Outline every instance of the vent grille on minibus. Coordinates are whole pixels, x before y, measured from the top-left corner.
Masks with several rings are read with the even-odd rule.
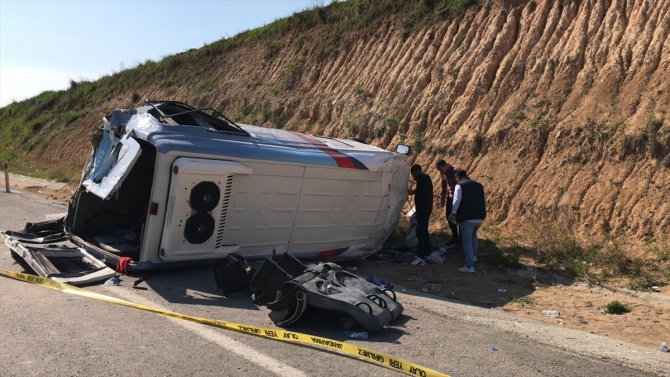
[[[230,196],[232,188],[233,176],[229,175],[227,178],[225,186],[222,197],[218,228],[216,238],[215,248],[223,246],[223,236],[225,228],[230,201]]]

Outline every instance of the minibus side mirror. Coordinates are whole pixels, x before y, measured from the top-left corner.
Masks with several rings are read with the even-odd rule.
[[[396,147],[396,152],[401,154],[408,155],[410,152],[410,146],[405,144],[398,144]]]

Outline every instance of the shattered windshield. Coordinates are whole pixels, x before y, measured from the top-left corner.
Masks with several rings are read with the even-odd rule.
[[[152,115],[163,122],[170,125],[185,125],[230,132],[249,136],[249,134],[232,121],[219,112],[212,108],[205,108],[197,109],[183,103],[174,101],[147,101],[146,103],[154,108],[148,112]],[[209,115],[208,111],[213,113]]]

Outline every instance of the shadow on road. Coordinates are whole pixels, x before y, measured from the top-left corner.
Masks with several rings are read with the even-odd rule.
[[[168,302],[191,305],[202,305],[253,310],[259,310],[249,297],[251,292],[245,291],[225,297],[216,285],[211,267],[204,266],[177,270],[167,270],[143,273],[138,275],[145,279],[138,287],[147,286],[161,296]]]
[[[574,277],[548,270],[523,268],[518,261],[518,256],[511,255],[509,250],[499,248],[495,243],[480,239],[478,261],[475,266],[476,272],[472,274],[458,272],[457,268],[463,265],[462,250],[455,248],[447,251],[443,264],[428,264],[424,266],[412,266],[409,262],[416,256],[411,253],[392,250],[384,250],[367,259],[344,264],[349,269],[363,278],[374,276],[394,285],[396,291],[407,294],[442,299],[454,302],[488,308],[498,307],[512,302],[523,306],[531,303],[527,297],[540,285],[570,285],[574,283]],[[524,254],[524,249],[517,249],[516,253]]]

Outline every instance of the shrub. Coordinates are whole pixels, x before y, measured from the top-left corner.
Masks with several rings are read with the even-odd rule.
[[[511,114],[510,119],[512,122],[513,123],[520,123],[526,120],[527,118],[524,112],[520,110],[518,110]]]
[[[252,112],[254,109],[253,105],[247,104],[242,109],[242,114],[246,116],[247,116],[252,113]]]
[[[434,144],[432,151],[437,154],[444,154],[447,150],[447,145],[437,144],[435,146]]]
[[[421,135],[418,135],[414,142],[413,147],[416,153],[420,153],[425,147],[425,138],[423,134],[419,134]]]
[[[604,312],[607,314],[614,314],[618,315],[630,312],[631,310],[629,307],[624,304],[620,303],[620,302],[616,300],[608,303],[605,307]]]
[[[383,126],[376,127],[374,130],[375,138],[380,138],[386,133],[387,129],[386,125],[381,125]]]
[[[473,155],[478,155],[482,150],[484,142],[484,137],[480,129],[477,129],[473,140],[472,151]]]
[[[356,124],[352,122],[351,122],[347,125],[348,133],[348,137],[350,138],[354,138],[357,136],[358,132],[358,128]]]
[[[540,262],[552,267],[565,267],[565,263],[570,263],[583,255],[583,251],[574,233],[567,222],[568,221],[555,221],[538,224],[534,234],[533,249],[535,258]]]
[[[398,119],[394,117],[390,117],[385,119],[385,122],[388,127],[389,132],[393,135],[397,132],[399,127],[399,123],[400,123]]]
[[[265,51],[264,57],[265,59],[269,59],[273,57],[278,54],[278,52],[282,49],[282,45],[280,41],[276,40],[269,40],[265,42],[266,53]]]
[[[645,129],[646,140],[647,144],[647,151],[650,157],[658,158],[660,157],[659,155],[662,150],[662,145],[657,141],[658,135],[658,131],[663,127],[663,121],[654,117],[653,115],[649,115]]]
[[[660,281],[648,276],[640,277],[631,280],[628,288],[639,291],[652,291],[654,286],[655,287],[665,286],[669,283],[662,281]]]
[[[304,60],[299,60],[289,64],[286,71],[283,76],[281,80],[281,89],[288,91],[292,90],[297,84],[300,80],[304,69]]]
[[[520,306],[522,307],[529,306],[534,306],[536,303],[534,299],[526,297],[521,297],[517,298],[513,298],[513,300],[512,301],[516,303]]]

